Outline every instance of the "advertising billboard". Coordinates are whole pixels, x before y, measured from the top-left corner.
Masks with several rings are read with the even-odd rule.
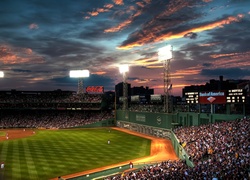
[[[139,102],[140,100],[140,99],[139,95],[134,95],[132,96],[131,97],[131,102]]]
[[[86,92],[89,93],[104,93],[104,87],[102,86],[87,86],[86,88]]]
[[[163,99],[162,95],[158,94],[152,94],[154,95],[150,95],[150,101],[153,102],[162,102],[163,100]]]
[[[199,92],[199,103],[202,104],[225,104],[226,102],[226,95],[225,91],[212,91],[208,92]]]

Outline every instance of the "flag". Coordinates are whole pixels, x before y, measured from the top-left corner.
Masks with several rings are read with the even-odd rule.
[[[168,90],[171,90],[172,88],[172,84],[170,84],[168,88]]]

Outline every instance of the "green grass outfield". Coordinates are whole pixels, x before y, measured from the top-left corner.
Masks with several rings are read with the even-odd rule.
[[[122,162],[133,159],[150,155],[150,140],[118,131],[114,130],[109,131],[109,128],[99,128],[97,129],[84,129],[62,130],[38,130],[34,136],[21,139],[9,140],[0,142],[0,161],[5,161],[5,168],[0,170],[0,179],[11,180],[45,180],[56,177],[92,169]],[[108,138],[112,142],[108,145]]]
[[[5,136],[7,134],[5,132],[1,132],[0,130],[0,136]]]

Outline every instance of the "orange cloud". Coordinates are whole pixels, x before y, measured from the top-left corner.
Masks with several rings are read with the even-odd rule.
[[[135,14],[128,19],[126,20],[114,27],[112,27],[103,31],[106,33],[115,32],[117,32],[123,29],[128,26],[128,25],[132,23],[133,19],[138,16],[141,15],[142,11],[137,11]]]
[[[219,44],[219,42],[215,42],[213,43],[209,43],[203,44],[199,44],[199,46],[204,47],[208,47],[213,46]]]
[[[151,68],[153,69],[157,68],[161,68],[163,67],[162,63],[157,60],[159,59],[151,58],[142,58],[140,59],[134,60],[133,63],[135,66],[141,66],[151,69]]]
[[[118,25],[115,27],[114,27],[104,30],[105,33],[116,32],[117,32],[124,28],[125,27],[127,27],[130,23],[131,25],[132,20],[131,19],[127,19],[129,20],[126,20],[122,23]]]
[[[215,58],[223,57],[234,56],[242,56],[243,55],[244,56],[249,55],[249,52],[245,52],[247,53],[234,53],[222,54],[218,54],[210,55],[210,57]]]
[[[237,15],[239,16],[233,17],[231,16],[226,18],[219,21],[213,22],[212,23],[196,27],[191,29],[185,30],[179,33],[170,32],[164,33],[166,34],[158,35],[158,32],[162,31],[160,29],[152,31],[152,29],[149,31],[144,30],[143,34],[147,34],[147,36],[138,34],[140,37],[136,42],[129,43],[125,45],[118,47],[118,49],[129,49],[137,46],[141,46],[147,43],[154,42],[159,42],[172,39],[180,38],[184,37],[184,35],[191,32],[195,33],[204,31],[209,30],[220,27],[222,28],[225,25],[235,22],[238,22],[245,16],[241,14]]]
[[[196,67],[198,69],[190,69],[178,70],[174,73],[171,74],[171,77],[173,75],[174,76],[178,76],[176,77],[181,76],[192,75],[196,75],[200,73],[201,69]]]
[[[7,45],[4,45],[0,46],[0,62],[2,62],[4,64],[13,64],[28,63],[32,62],[33,63],[40,63],[44,62],[44,61],[43,57],[40,56],[33,53],[32,49],[28,48],[21,48],[11,47]]]
[[[113,2],[117,5],[123,5],[123,3],[124,5],[123,0],[113,0]]]
[[[134,11],[136,10],[135,6],[129,6],[128,9],[129,12]]]
[[[143,2],[137,2],[136,4],[140,7],[144,7],[144,6]]]
[[[155,65],[147,65],[146,68],[152,69],[156,69],[163,68],[163,65],[157,65],[159,66]]]
[[[122,22],[116,26],[112,27],[108,29],[104,30],[104,32],[108,33],[113,32],[117,32],[125,28],[130,24],[133,22],[134,18],[135,18],[141,15],[142,14],[142,10],[137,10],[135,13],[126,20]],[[133,6],[129,6],[127,13],[131,13],[131,11],[135,11],[137,9]],[[143,2],[137,2],[136,4],[142,8],[146,5],[143,4]],[[148,4],[152,1],[148,0],[143,1],[147,4]]]
[[[96,16],[100,13],[97,11],[91,11],[93,12],[89,12],[87,13],[91,16]]]
[[[173,90],[175,88],[182,88],[186,86],[189,86],[191,84],[174,84],[173,86]]]
[[[112,4],[106,4],[105,3],[104,8],[109,9],[113,8],[115,6]]]
[[[190,32],[200,32],[213,29],[219,27],[223,27],[224,25],[231,24],[233,22],[239,22],[239,21],[243,16],[241,15],[236,16],[238,17],[232,17],[232,16],[222,20],[215,22],[202,26],[201,26],[188,30],[182,32],[177,34],[171,34],[169,37],[168,34],[165,36],[159,37],[158,40],[171,39],[184,37],[183,36],[186,34]]]
[[[108,72],[101,71],[92,73],[93,74],[102,75],[107,73]]]
[[[171,74],[171,79],[182,79],[186,77],[182,75],[177,75]]]
[[[90,19],[90,16],[96,16],[98,16],[100,13],[107,12],[112,8],[115,6],[112,4],[105,4],[103,8],[97,8],[96,10],[89,12],[86,13],[89,15],[89,16],[85,16],[84,18],[86,19]]]
[[[250,59],[250,50],[249,52],[241,53],[235,53],[223,54],[219,54],[211,55],[211,57],[217,59],[217,60],[213,62],[213,66],[212,68],[216,67],[217,68],[225,68],[242,67],[249,67],[250,65],[250,61],[247,59]]]
[[[154,79],[136,79],[132,81],[139,84],[141,84],[148,83],[152,81]]]

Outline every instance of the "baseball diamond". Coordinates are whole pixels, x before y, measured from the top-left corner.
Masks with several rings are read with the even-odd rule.
[[[171,150],[170,141],[160,139],[156,142],[156,138],[151,137],[119,128],[113,128],[111,132],[109,128],[95,128],[93,129],[42,130],[34,129],[7,129],[0,130],[1,134],[8,133],[9,138],[7,141],[4,136],[0,136],[0,141],[1,161],[5,161],[5,167],[1,173],[1,177],[8,179],[52,179],[59,176],[64,178],[68,178],[91,172],[98,171],[131,161],[136,162],[152,161],[156,158],[160,160],[167,158],[175,159],[176,158],[173,148]],[[109,146],[107,142],[107,138],[112,142]],[[168,141],[170,147],[168,147],[164,144]],[[172,157],[165,156],[166,153],[170,154]],[[156,149],[152,149],[152,147],[157,147]]]

